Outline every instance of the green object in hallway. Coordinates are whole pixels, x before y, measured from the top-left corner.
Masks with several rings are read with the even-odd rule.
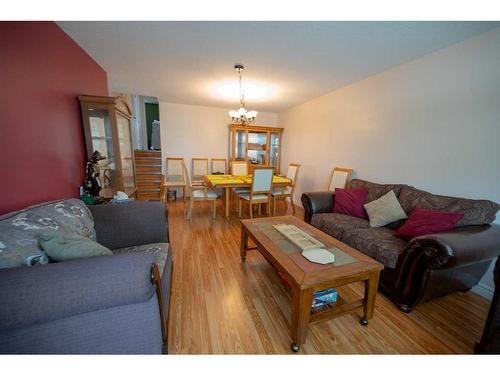
[[[89,194],[84,194],[80,196],[80,199],[87,205],[92,205],[96,204],[96,199]]]
[[[145,115],[146,119],[147,137],[148,149],[151,149],[152,141],[151,143],[152,137],[152,124],[154,120],[159,121],[159,105],[156,103],[145,103]]]

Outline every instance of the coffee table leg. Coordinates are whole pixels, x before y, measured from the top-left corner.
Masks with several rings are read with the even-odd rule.
[[[297,286],[293,286],[292,289],[291,314],[291,335],[293,343],[291,347],[292,351],[297,352],[300,350],[300,346],[306,341],[308,326],[310,318],[313,294],[313,289],[301,289]]]
[[[374,311],[376,295],[377,295],[379,276],[379,271],[371,272],[368,280],[365,280],[365,286],[364,309],[364,315],[360,322],[363,325],[368,325],[368,320],[372,319]]]
[[[246,257],[246,254],[248,246],[248,235],[246,230],[242,225],[241,227],[241,235],[240,252],[240,256],[242,261],[245,261]]]

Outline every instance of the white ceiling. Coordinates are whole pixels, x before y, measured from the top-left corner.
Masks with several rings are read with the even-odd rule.
[[[238,82],[233,66],[237,62],[245,65],[243,81],[271,87],[271,98],[248,100],[247,109],[277,112],[414,59],[499,26],[500,22],[168,22],[157,22],[58,22],[59,26],[95,59],[107,71],[111,91],[156,96],[162,101],[222,107],[237,107],[239,97],[229,98],[218,97],[213,88],[224,81]]]

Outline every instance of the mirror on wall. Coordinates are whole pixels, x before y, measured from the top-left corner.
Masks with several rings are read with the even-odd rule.
[[[131,128],[132,132],[132,139],[135,150],[161,150],[160,124],[159,109],[159,103],[158,98],[151,96],[146,96],[133,94],[115,93],[114,96],[118,96],[123,100],[127,101],[132,111],[132,124]]]

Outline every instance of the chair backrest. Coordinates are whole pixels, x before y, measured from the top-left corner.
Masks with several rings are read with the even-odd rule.
[[[244,176],[248,175],[248,166],[246,161],[232,161],[231,166],[231,174],[234,175]]]
[[[181,165],[183,173],[186,179],[186,184],[188,188],[192,187],[192,183],[191,178],[188,172],[187,167],[183,159]]]
[[[184,177],[185,173],[183,166],[184,163],[183,158],[173,157],[167,157],[166,160],[166,178],[171,177]]]
[[[195,180],[202,180],[204,175],[208,175],[208,158],[192,158],[192,179]]]
[[[351,176],[353,170],[348,168],[335,167],[333,171],[331,176],[330,181],[328,188],[329,191],[334,191],[335,189],[336,188],[340,188],[344,189],[346,188]]]
[[[300,164],[291,163],[289,165],[286,177],[292,181],[292,186],[294,186],[296,181],[297,174],[300,167]]]
[[[251,190],[252,194],[255,193],[266,193],[271,191],[272,185],[272,181],[274,172],[274,168],[263,167],[263,168],[256,167],[253,172],[252,185]]]
[[[227,163],[225,158],[212,158],[211,161],[211,173],[214,174],[227,174]]]

